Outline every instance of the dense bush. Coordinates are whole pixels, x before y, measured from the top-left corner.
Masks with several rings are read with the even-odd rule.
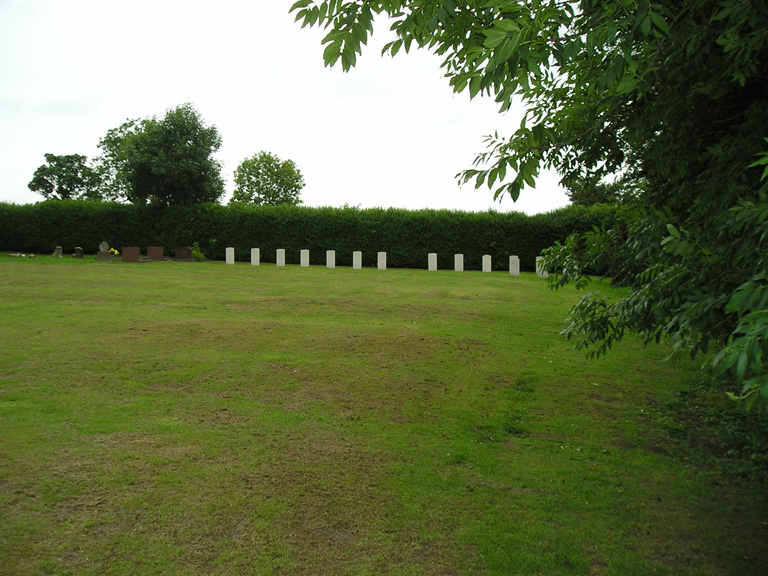
[[[125,246],[165,246],[168,253],[178,246],[192,246],[196,241],[209,259],[224,259],[225,247],[234,246],[237,260],[249,260],[251,247],[260,247],[263,261],[274,262],[277,248],[285,248],[287,263],[298,263],[300,250],[310,249],[311,264],[325,264],[325,250],[336,250],[337,265],[351,266],[353,250],[362,250],[364,266],[376,266],[376,252],[385,251],[389,267],[426,268],[428,252],[437,252],[439,268],[453,268],[453,253],[464,253],[466,269],[480,269],[483,254],[491,254],[495,270],[507,269],[509,255],[519,255],[523,270],[534,270],[536,256],[545,248],[575,232],[582,232],[607,223],[613,216],[613,209],[603,206],[588,208],[574,206],[530,217],[520,213],[482,212],[478,213],[443,210],[410,211],[401,209],[313,208],[287,205],[254,206],[206,204],[164,207],[76,201],[49,201],[31,205],[0,204],[0,249],[44,253],[51,252],[56,245],[61,245],[66,254],[78,246],[93,254],[102,240],[119,249]]]

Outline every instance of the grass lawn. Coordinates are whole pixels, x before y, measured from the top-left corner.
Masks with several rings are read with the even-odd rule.
[[[1,257],[0,272],[0,574],[7,575],[530,575],[749,575],[768,574],[768,520],[764,477],[720,441],[727,432],[713,405],[732,412],[721,391],[703,389],[693,367],[663,365],[664,347],[643,348],[630,340],[605,359],[589,361],[558,334],[578,293],[571,288],[553,293],[534,275],[336,269],[164,262],[133,264],[39,257],[33,261]]]

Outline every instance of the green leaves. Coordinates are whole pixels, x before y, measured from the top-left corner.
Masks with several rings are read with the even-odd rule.
[[[143,204],[148,202],[164,205],[180,204],[185,205],[207,202],[217,202],[224,192],[220,163],[212,155],[221,147],[221,138],[215,126],[206,126],[198,113],[191,104],[183,104],[167,111],[162,120],[154,117],[130,121],[117,128],[110,130],[99,144],[102,154],[99,159],[99,168],[107,182],[106,186],[113,197],[124,198],[131,202]]]
[[[768,275],[761,273],[739,287],[726,304],[726,312],[738,315],[739,322],[731,337],[727,346],[714,358],[713,365],[720,374],[730,373],[739,382],[743,382],[740,396],[732,395],[733,399],[745,400],[749,408],[757,401],[768,411],[768,372],[764,363],[768,355]]]
[[[302,27],[311,26],[321,26],[332,29],[321,41],[324,45],[323,58],[326,66],[335,66],[340,60],[343,71],[348,71],[356,64],[356,60],[373,29],[373,15],[384,10],[386,2],[375,3],[365,2],[345,2],[341,0],[329,0],[319,3],[309,0],[300,0],[291,7],[290,11],[296,13],[295,19],[302,22]]]
[[[46,164],[38,167],[28,185],[29,189],[42,195],[47,199],[65,200],[69,199],[82,200],[96,200],[100,199],[98,192],[99,181],[98,174],[87,162],[87,157],[78,154],[66,155],[57,155],[45,153]]]
[[[443,58],[443,69],[454,91],[494,97],[502,113],[515,108],[524,112],[523,122],[515,132],[487,137],[485,150],[476,156],[472,167],[456,175],[460,183],[489,188],[496,199],[506,195],[516,200],[523,190],[534,188],[541,169],[554,168],[567,183],[622,175],[634,190],[630,201],[643,209],[625,212],[614,228],[581,236],[547,255],[564,270],[557,282],[578,282],[591,266],[607,272],[630,289],[625,298],[611,303],[594,294],[574,309],[568,335],[581,337],[580,346],[604,352],[626,332],[637,332],[648,342],[670,341],[673,356],[686,352],[696,355],[713,346],[727,375],[746,387],[748,397],[768,398],[764,385],[763,275],[768,261],[768,189],[768,153],[765,146],[768,111],[768,12],[751,2],[693,0],[683,3],[670,0],[617,0],[610,2],[518,2],[507,0],[459,3],[454,0],[352,0],[331,2],[297,2],[292,9],[306,25],[328,26],[323,59],[348,70],[371,32],[374,15],[389,16],[395,38],[384,49],[393,55],[414,45],[432,50]]]
[[[768,151],[764,151],[759,154],[759,159],[748,166],[749,168],[754,167],[765,166],[765,168],[760,179],[764,180],[768,178]],[[768,138],[765,138],[766,143],[768,143]]]
[[[291,205],[301,204],[300,193],[305,183],[301,173],[292,160],[283,161],[270,152],[262,151],[252,157],[244,159],[234,173],[235,190],[229,204],[276,205],[286,204]]]
[[[660,13],[656,12],[650,12],[649,17],[654,26],[663,34],[670,34],[669,26],[666,20]]]

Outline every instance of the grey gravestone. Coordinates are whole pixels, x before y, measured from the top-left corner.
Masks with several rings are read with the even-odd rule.
[[[233,247],[227,247],[225,250],[226,265],[234,265],[235,263],[235,248]]]
[[[437,263],[437,253],[429,253],[428,256],[428,270],[431,271],[437,271],[438,264]]]
[[[260,249],[258,248],[252,248],[251,251],[251,265],[254,266],[259,266],[260,264]]]
[[[310,253],[308,249],[304,249],[300,251],[300,266],[303,267],[309,267],[310,263]]]
[[[455,254],[454,257],[454,270],[458,272],[463,272],[464,270],[464,255],[462,254]]]
[[[483,255],[482,260],[482,271],[488,273],[492,271],[492,256],[490,255]]]
[[[377,266],[378,270],[386,270],[387,266],[387,256],[386,252],[378,252],[377,257]]]
[[[83,251],[82,247],[76,247],[74,257],[82,259],[83,257]]]
[[[353,251],[353,269],[361,269],[362,267],[362,252],[360,251]]]
[[[331,269],[335,268],[336,257],[335,259],[336,254],[334,250],[327,250],[326,253],[326,264],[327,268]]]
[[[548,272],[545,268],[542,262],[543,258],[544,257],[538,256],[536,258],[536,272],[539,278],[548,278]]]
[[[98,247],[98,251],[101,252],[105,252],[109,251],[110,247],[108,243],[106,241],[102,241],[99,245]]]
[[[63,258],[63,250],[61,246],[56,246],[55,249],[54,256],[58,258]]]

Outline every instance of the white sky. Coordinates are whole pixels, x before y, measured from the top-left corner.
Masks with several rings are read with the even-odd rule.
[[[554,175],[544,175],[535,190],[526,189],[516,204],[508,198],[497,204],[486,186],[475,191],[473,182],[459,189],[454,176],[472,164],[475,154],[484,150],[484,137],[492,132],[511,133],[519,124],[518,114],[499,115],[493,101],[454,94],[443,76],[439,58],[422,50],[393,58],[380,56],[380,48],[389,38],[387,21],[378,21],[376,34],[351,73],[323,67],[320,29],[301,28],[288,11],[294,0],[135,0],[0,0],[0,202],[29,203],[43,199],[26,187],[37,167],[45,163],[44,153],[97,155],[99,139],[128,118],[163,116],[166,110],[188,101],[193,104],[207,124],[217,126],[224,144],[216,156],[223,162],[229,200],[234,170],[243,159],[264,149],[296,163],[307,182],[301,196],[305,205],[418,208],[544,212],[569,204]]]

